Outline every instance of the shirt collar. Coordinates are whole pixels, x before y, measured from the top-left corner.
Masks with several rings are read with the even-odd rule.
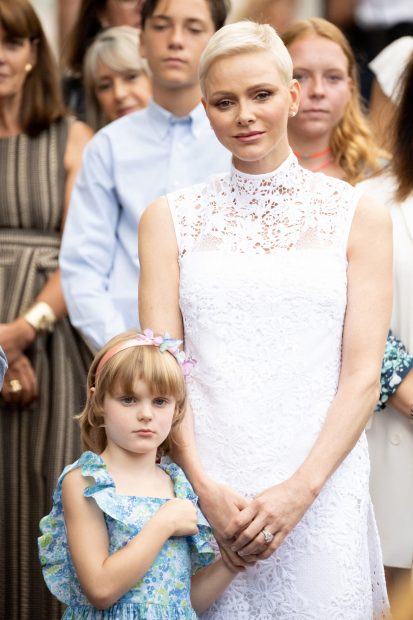
[[[178,123],[187,124],[189,130],[195,138],[198,138],[207,124],[207,118],[202,104],[200,103],[185,117],[178,117],[162,107],[152,99],[151,99],[147,108],[148,114],[154,123],[154,126],[161,139],[165,138],[173,125]]]

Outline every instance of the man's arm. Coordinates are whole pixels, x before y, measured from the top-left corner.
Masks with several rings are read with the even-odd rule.
[[[107,135],[98,134],[89,144],[85,150],[81,170],[74,187],[65,226],[60,255],[60,262],[62,286],[70,318],[72,322],[95,347],[99,347],[114,334],[124,331],[126,327],[122,317],[115,308],[108,289],[110,276],[117,244],[117,232],[120,210],[114,186],[113,158]]]

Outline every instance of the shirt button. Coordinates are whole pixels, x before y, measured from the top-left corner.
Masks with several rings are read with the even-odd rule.
[[[399,445],[401,441],[401,439],[400,434],[396,433],[393,433],[391,436],[390,440],[393,445]]]

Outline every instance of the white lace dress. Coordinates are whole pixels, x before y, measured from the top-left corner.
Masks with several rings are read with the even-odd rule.
[[[346,242],[359,194],[346,183],[301,169],[292,153],[274,173],[255,176],[232,170],[231,174],[212,177],[208,182],[168,195],[180,253],[180,302],[184,323],[186,350],[199,361],[189,381],[190,398],[194,413],[197,446],[207,472],[213,478],[229,485],[249,498],[267,488],[288,478],[300,465],[318,436],[337,388],[340,365],[342,329],[346,304]],[[365,434],[325,486],[316,501],[273,556],[238,576],[218,602],[202,617],[223,620],[367,620],[384,617],[387,603],[379,543],[368,490],[369,464]]]

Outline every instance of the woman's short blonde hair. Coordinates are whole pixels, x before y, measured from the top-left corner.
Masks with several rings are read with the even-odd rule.
[[[251,52],[268,52],[273,56],[277,69],[288,87],[291,83],[293,72],[292,60],[284,44],[273,27],[267,24],[260,24],[250,21],[243,21],[226,25],[215,33],[209,41],[200,59],[199,75],[201,88],[204,97],[206,92],[206,81],[208,73],[213,63],[220,58]]]
[[[97,71],[99,63],[106,65],[109,69],[118,73],[124,73],[129,71],[140,72],[150,75],[149,67],[145,59],[140,56],[139,49],[139,34],[138,30],[129,26],[120,26],[106,29],[99,34],[89,48],[85,57],[83,71],[86,100],[86,120],[94,130],[100,129],[107,122],[104,118],[95,93],[97,81]]]
[[[78,417],[80,425],[83,448],[100,454],[105,449],[107,442],[104,424],[104,399],[106,394],[112,395],[125,394],[132,395],[136,381],[143,380],[154,396],[171,396],[175,398],[176,404],[171,431],[168,437],[159,448],[159,455],[167,453],[175,442],[174,432],[183,419],[186,407],[186,383],[181,367],[173,355],[167,351],[161,352],[158,346],[150,345],[141,345],[122,350],[114,354],[104,365],[96,379],[96,371],[100,361],[109,350],[124,342],[135,337],[139,332],[129,331],[121,334],[110,340],[95,356],[88,374],[87,383],[87,401],[84,409]]]

